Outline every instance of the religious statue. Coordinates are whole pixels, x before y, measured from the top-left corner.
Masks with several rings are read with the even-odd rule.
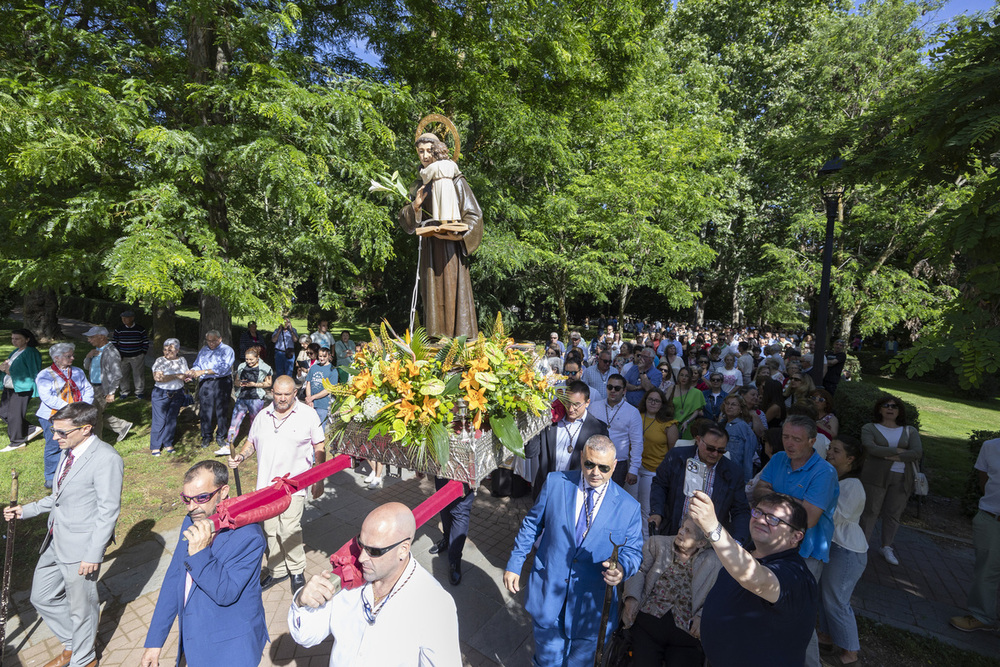
[[[447,147],[434,133],[420,133],[415,140],[415,146],[421,165],[421,180],[414,183],[408,192],[412,202],[399,211],[398,222],[405,232],[419,235],[418,285],[423,304],[423,326],[432,337],[452,337],[464,335],[471,339],[478,335],[477,319],[468,264],[469,257],[478,247],[482,239],[482,212],[470,187],[453,160],[441,159],[435,156],[446,156]],[[447,119],[435,116],[435,120],[445,123],[456,138],[456,158],[458,153],[457,132]],[[440,190],[435,197],[435,188]]]

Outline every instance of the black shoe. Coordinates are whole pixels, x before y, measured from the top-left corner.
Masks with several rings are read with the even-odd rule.
[[[448,543],[446,539],[442,539],[436,543],[429,549],[429,553],[433,555],[433,554],[446,553],[448,548]]]
[[[305,583],[304,574],[300,573],[301,574],[290,575],[290,582],[293,598],[300,589],[304,587]]]
[[[451,585],[456,586],[460,584],[462,579],[461,566],[460,564],[451,564],[450,567],[449,577],[449,581]]]
[[[289,578],[289,575],[285,575],[277,578],[273,577],[268,573],[266,574],[262,573],[260,582],[262,590],[266,590],[283,581]]]

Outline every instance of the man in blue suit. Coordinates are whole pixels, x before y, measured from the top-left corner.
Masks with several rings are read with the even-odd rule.
[[[749,539],[750,508],[746,496],[742,470],[733,462],[724,456],[728,442],[728,433],[717,425],[701,419],[693,429],[700,430],[695,440],[696,445],[676,447],[670,451],[658,468],[650,489],[650,521],[656,525],[658,534],[673,535],[678,532],[689,509],[690,497],[685,494],[685,482],[687,460],[696,458],[708,467],[703,489],[711,498],[719,520],[735,539],[745,545]]]
[[[596,652],[602,608],[606,586],[614,586],[636,573],[641,562],[643,542],[640,504],[610,479],[616,464],[616,448],[608,437],[597,435],[587,440],[582,453],[582,470],[560,471],[549,473],[537,502],[524,519],[504,574],[504,586],[513,594],[519,592],[520,573],[533,544],[542,535],[528,582],[529,593],[525,608],[532,616],[535,645],[534,664],[540,666],[592,664]],[[614,588],[615,597],[606,631],[617,625],[617,592]],[[617,567],[610,568],[613,543],[621,545]]]
[[[219,502],[228,497],[228,468],[220,462],[209,460],[197,463],[185,474],[181,499],[190,509],[182,525],[183,532],[165,576],[146,639],[140,667],[158,667],[160,653],[175,618],[179,618],[178,666],[182,654],[191,667],[216,664],[251,666],[259,664],[264,646],[269,639],[264,615],[259,578],[260,566],[266,543],[262,530],[257,523],[213,534],[212,523],[206,519],[214,513]]]

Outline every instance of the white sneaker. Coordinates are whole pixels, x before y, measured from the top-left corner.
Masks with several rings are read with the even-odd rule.
[[[376,489],[382,487],[383,481],[382,477],[376,477],[373,481],[368,484],[368,489]]]
[[[893,547],[889,546],[884,546],[879,550],[884,559],[891,565],[898,566],[899,564],[898,558],[896,556]]]
[[[5,453],[15,451],[24,447],[25,447],[25,443],[16,446],[12,445],[9,445],[0,450],[0,453]]]
[[[29,433],[25,440],[25,444],[36,437],[43,434],[43,430],[41,426],[34,426],[32,430]]]
[[[230,455],[230,447],[227,445],[221,447],[213,453],[216,456],[226,456]]]
[[[363,479],[363,484],[367,485],[371,484],[376,478],[376,476],[374,470],[371,473]]]

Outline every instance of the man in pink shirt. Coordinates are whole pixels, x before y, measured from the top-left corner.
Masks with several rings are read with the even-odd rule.
[[[315,409],[296,400],[296,387],[293,379],[285,374],[275,380],[272,389],[273,403],[260,412],[253,421],[247,440],[241,451],[230,459],[229,466],[234,469],[247,458],[248,450],[256,451],[258,460],[257,490],[271,485],[274,479],[288,474],[295,475],[310,469],[315,463],[325,461],[324,432]],[[305,503],[306,489],[301,489],[293,495],[288,509],[279,516],[264,521],[263,527],[267,540],[267,569],[262,575],[261,586],[267,588],[290,577],[293,596],[304,584],[305,555],[301,527],[301,520]],[[323,492],[322,480],[312,487],[313,498],[318,498]]]

